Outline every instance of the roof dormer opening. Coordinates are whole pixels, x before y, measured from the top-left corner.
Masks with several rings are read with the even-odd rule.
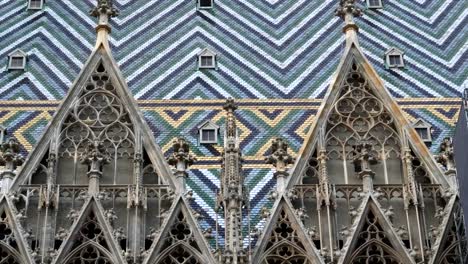
[[[214,52],[208,49],[204,49],[199,55],[198,60],[198,65],[199,69],[215,69],[217,64],[216,60],[217,56]]]
[[[44,0],[29,0],[28,3],[28,9],[35,10],[39,10],[43,8]]]
[[[385,52],[385,63],[387,68],[402,68],[405,66],[404,59],[404,52],[401,51],[395,48],[391,48]]]
[[[367,0],[367,7],[371,9],[374,9],[383,8],[383,5],[382,0]]]
[[[199,131],[199,143],[202,144],[217,144],[218,142],[219,128],[220,127],[210,120],[203,123],[198,127]]]
[[[201,9],[209,9],[213,8],[214,4],[214,0],[198,0],[198,8]]]
[[[11,70],[24,70],[26,66],[27,54],[20,50],[16,50],[8,55],[9,60],[8,61],[8,69]]]
[[[432,126],[421,118],[419,118],[413,123],[413,127],[423,142],[427,143],[431,143],[432,141],[431,130]]]

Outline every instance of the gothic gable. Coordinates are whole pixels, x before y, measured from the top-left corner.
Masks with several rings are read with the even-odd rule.
[[[435,241],[434,250],[434,254],[429,263],[456,264],[467,263],[466,253],[468,249],[466,235],[466,231],[464,227],[464,220],[461,206],[458,197],[453,196],[443,212],[444,217],[440,223],[440,225],[431,231],[431,234],[439,238]]]
[[[357,42],[352,41],[347,46],[344,55],[336,72],[324,101],[311,128],[305,144],[299,154],[300,156],[293,168],[292,178],[289,182],[289,187],[296,185],[309,169],[309,164],[315,152],[325,151],[328,159],[327,166],[330,182],[338,184],[360,184],[359,178],[353,176],[363,170],[357,162],[364,143],[369,156],[369,167],[375,174],[375,184],[399,184],[410,181],[409,177],[415,177],[419,183],[438,183],[448,188],[449,184],[430,152],[404,115],[402,111],[388,92],[377,74],[362,53]],[[402,171],[407,166],[411,167],[412,175],[408,175]],[[408,160],[402,162],[403,156],[407,154]]]
[[[71,264],[81,260],[85,259],[91,263],[101,263],[110,264],[125,263],[122,257],[121,250],[113,236],[114,231],[110,223],[113,219],[106,217],[103,208],[93,195],[84,205],[77,219],[74,219],[74,222],[64,243],[60,247],[53,263],[58,264],[58,263]]]
[[[50,170],[56,170],[57,176],[54,180],[59,184],[87,184],[86,173],[88,169],[86,161],[82,158],[88,147],[98,143],[107,155],[103,162],[102,184],[136,184],[137,179],[134,173],[133,161],[146,157],[158,176],[167,184],[174,186],[171,178],[172,174],[159,147],[155,144],[154,136],[142,116],[114,60],[104,45],[100,45],[94,50],[85,66],[62,103],[34,150],[29,156],[19,176],[14,183],[14,188],[28,180],[35,183],[42,184],[46,183],[48,161],[50,157],[57,158],[56,162]]]
[[[153,246],[148,250],[147,259],[142,263],[149,264],[163,263],[172,264],[183,264],[187,263],[196,264],[208,264],[215,263],[209,247],[200,230],[198,225],[185,201],[183,197],[178,197],[171,208],[166,214],[166,217],[162,226],[159,230],[155,230],[152,235],[154,238]]]
[[[364,198],[363,203],[359,209],[361,213],[354,221],[352,228],[352,235],[343,247],[343,254],[338,263],[353,263],[357,264],[366,263],[384,263],[399,264],[414,263],[414,260],[410,257],[401,240],[394,230],[390,221],[380,209],[381,206],[375,201],[373,195],[369,195]]]
[[[18,264],[23,263],[33,263],[32,253],[23,235],[27,233],[22,227],[18,220],[17,215],[21,217],[20,212],[16,212],[15,207],[9,202],[7,197],[3,196],[0,199],[0,263]]]
[[[284,197],[281,197],[274,206],[275,210],[270,217],[260,238],[253,259],[253,263],[259,263],[263,264],[272,263],[298,263],[309,264],[322,262],[306,231],[302,222],[298,219],[292,206]]]

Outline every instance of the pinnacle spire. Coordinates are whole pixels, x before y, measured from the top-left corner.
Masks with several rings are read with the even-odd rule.
[[[339,17],[345,21],[345,26],[343,27],[343,31],[346,35],[348,40],[349,35],[351,35],[355,37],[355,35],[359,28],[358,27],[355,23],[354,18],[357,17],[362,16],[362,10],[357,7],[356,4],[356,0],[340,0],[340,1],[339,5],[335,11],[335,15]]]
[[[96,28],[97,34],[98,34],[96,46],[102,43],[108,46],[108,36],[111,31],[111,28],[109,24],[109,20],[111,17],[115,17],[119,15],[119,11],[113,5],[113,0],[97,0],[97,6],[90,11],[90,15],[98,18],[98,24]]]

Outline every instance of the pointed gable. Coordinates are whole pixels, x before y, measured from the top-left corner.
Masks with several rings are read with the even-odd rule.
[[[96,263],[125,263],[122,258],[121,249],[117,244],[113,236],[113,230],[108,221],[104,215],[102,207],[94,197],[91,197],[85,204],[82,209],[79,217],[75,221],[70,230],[68,237],[59,249],[58,253],[53,263],[57,264],[61,263],[66,264],[76,263],[84,259],[92,260]]]
[[[307,264],[318,263],[322,263],[315,248],[307,234],[302,223],[298,220],[290,203],[282,196],[274,207],[276,209],[272,214],[269,221],[265,227],[253,257],[253,263],[302,263]]]
[[[157,233],[157,236],[149,251],[147,259],[143,263],[147,264],[158,263],[185,263],[202,264],[215,263],[209,247],[200,230],[190,210],[185,201],[182,197],[178,197],[171,208],[161,228]]]
[[[343,264],[352,263],[376,263],[409,264],[415,262],[409,255],[406,249],[393,228],[389,220],[382,211],[372,195],[370,195],[365,198],[361,207],[361,214],[355,221],[353,225],[354,230],[353,234],[346,243],[343,249],[344,253],[338,262]]]
[[[360,184],[361,180],[354,175],[360,171],[354,161],[356,153],[356,147],[364,142],[372,145],[371,156],[371,169],[377,174],[374,180],[375,184],[400,184],[406,181],[406,175],[403,171],[407,165],[402,161],[403,155],[407,151],[411,157],[409,164],[415,177],[423,179],[422,183],[438,183],[448,188],[449,183],[442,173],[428,149],[387,90],[379,77],[361,51],[356,41],[350,41],[348,45],[333,79],[324,101],[321,106],[304,145],[299,154],[300,156],[292,170],[292,177],[289,183],[289,187],[299,182],[306,173],[309,161],[313,158],[314,150],[326,150],[328,158],[327,165],[328,173],[331,183]]]
[[[9,263],[13,264],[20,263],[33,263],[34,261],[31,255],[31,250],[28,245],[22,234],[25,232],[16,218],[16,209],[12,206],[7,197],[4,196],[0,198],[0,263]]]
[[[103,167],[103,174],[102,183],[135,184],[136,180],[133,172],[134,168],[133,161],[135,156],[148,158],[158,176],[162,178],[165,183],[173,186],[170,170],[159,147],[155,143],[154,136],[142,116],[134,99],[127,87],[124,79],[110,53],[104,45],[100,45],[92,54],[44,133],[26,162],[22,171],[15,181],[14,186],[16,187],[31,177],[33,182],[42,183],[34,180],[34,174],[42,164],[46,166],[50,154],[57,156],[57,177],[56,182],[60,184],[87,184],[87,167],[80,159],[86,147],[96,141],[103,144],[110,158],[109,162]]]
[[[464,224],[464,219],[459,199],[457,196],[453,196],[443,212],[444,218],[437,229],[431,231],[433,235],[438,237],[434,244],[434,253],[429,263],[434,264],[439,263],[443,264],[454,263],[466,263],[468,260],[466,253],[468,248],[467,235]]]

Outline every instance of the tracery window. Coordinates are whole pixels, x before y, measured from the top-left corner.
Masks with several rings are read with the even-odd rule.
[[[105,235],[94,213],[92,211],[88,216],[74,239],[75,242],[71,250],[71,252],[64,263],[71,264],[111,264],[112,262],[109,255],[107,242],[105,240]]]
[[[84,88],[80,98],[77,100],[65,121],[62,127],[59,145],[59,154],[62,158],[59,162],[59,180],[64,179],[67,175],[71,175],[72,179],[68,179],[67,183],[87,183],[85,175],[87,171],[86,165],[80,164],[79,158],[85,151],[86,147],[96,141],[102,143],[110,155],[111,162],[103,167],[103,178],[100,180],[104,183],[114,183],[127,184],[132,183],[130,176],[133,175],[133,166],[132,161],[134,153],[135,138],[133,125],[123,103],[119,98],[115,88],[110,81],[110,77],[101,63],[94,72]]]
[[[307,264],[311,263],[307,256],[304,246],[298,236],[297,232],[292,224],[286,212],[282,210],[277,221],[275,226],[274,226],[265,250],[264,256],[262,258],[262,264],[297,264],[295,263]]]
[[[438,262],[434,263],[449,264],[460,264],[465,263],[468,259],[468,247],[466,237],[466,232],[464,226],[463,215],[461,209],[460,204],[456,203],[453,214],[453,220],[449,226],[449,232],[445,240],[441,245],[442,249],[441,257],[440,257]]]
[[[10,226],[8,218],[5,212],[0,215],[0,264],[19,264],[21,263],[18,259],[17,245],[14,236],[13,231]]]
[[[398,255],[392,247],[386,233],[378,222],[378,218],[369,210],[363,227],[359,233],[358,239],[356,243],[357,247],[353,252],[355,252],[352,256],[350,263],[357,264],[404,264],[398,256]]]
[[[169,232],[165,238],[164,244],[162,248],[161,257],[154,263],[171,264],[201,264],[202,262],[197,256],[197,251],[200,252],[199,248],[195,241],[192,231],[185,217],[182,212],[180,212],[174,222]]]
[[[376,174],[375,183],[401,183],[402,170],[401,159],[401,141],[397,132],[392,115],[386,109],[383,102],[374,95],[367,81],[359,71],[357,65],[353,64],[351,70],[346,77],[342,84],[341,91],[328,119],[326,138],[326,146],[329,159],[327,166],[329,174],[336,183],[357,183],[361,182],[355,176],[356,169],[353,163],[356,148],[359,143],[364,141],[369,143],[372,147],[371,156],[375,157],[371,164],[371,168]]]

